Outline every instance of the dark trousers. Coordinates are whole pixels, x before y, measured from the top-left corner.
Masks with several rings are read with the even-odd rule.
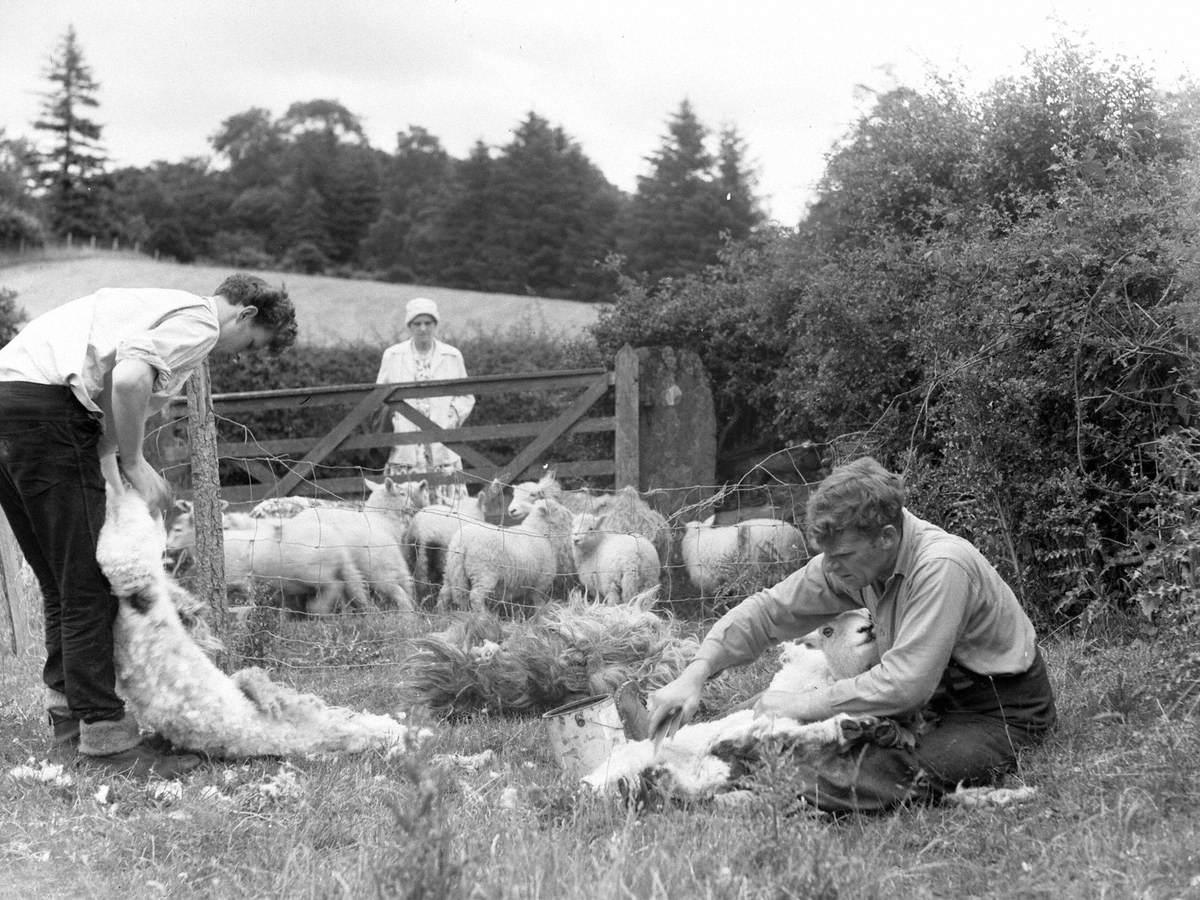
[[[44,598],[46,658],[42,679],[49,688],[65,695],[73,717],[89,722],[122,717],[125,706],[116,693],[112,630],[118,606],[96,560],[96,542],[105,517],[105,487],[98,459],[99,420],[76,400],[69,388],[18,382],[0,382],[0,503],[22,551],[37,576]]]
[[[867,741],[847,749],[799,755],[796,761],[802,797],[820,809],[836,812],[882,810],[907,801],[929,801],[958,787],[991,784],[996,777],[1015,768],[1020,752],[1041,742],[1056,720],[1054,697],[1040,652],[1027,672],[1012,676],[979,676],[953,664],[947,669],[927,712],[932,721],[914,748],[881,746]]]

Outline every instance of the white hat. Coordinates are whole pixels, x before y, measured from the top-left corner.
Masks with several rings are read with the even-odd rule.
[[[411,324],[412,320],[421,315],[427,315],[433,318],[437,323],[440,319],[438,308],[434,300],[423,297],[416,297],[407,302],[406,309],[405,326]]]

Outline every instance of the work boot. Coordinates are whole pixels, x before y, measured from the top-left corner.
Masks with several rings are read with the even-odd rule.
[[[200,765],[201,759],[197,756],[189,754],[176,755],[165,753],[143,743],[136,719],[128,713],[121,719],[81,723],[78,763],[90,769],[141,780],[155,777],[167,779],[180,777]]]
[[[74,757],[79,740],[80,730],[80,721],[71,714],[66,697],[58,691],[48,689],[44,705],[53,734],[50,755],[54,761],[64,760]]]

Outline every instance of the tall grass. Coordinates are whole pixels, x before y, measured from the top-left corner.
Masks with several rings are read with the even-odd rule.
[[[1200,895],[1200,776],[1195,709],[1174,704],[1165,678],[1174,650],[1144,643],[1121,647],[1092,638],[1055,638],[1045,649],[1059,697],[1061,722],[1047,745],[1023,757],[1016,780],[1039,789],[1033,802],[1006,808],[915,807],[880,816],[831,820],[792,815],[788,791],[767,789],[748,805],[674,807],[648,814],[583,794],[556,767],[538,719],[486,715],[441,722],[416,709],[411,716],[436,730],[431,744],[409,758],[388,760],[377,754],[210,764],[175,787],[135,784],[76,771],[63,786],[0,776],[0,896],[293,898],[366,897],[802,897],[835,898],[934,897],[1176,898]],[[260,621],[275,677],[345,704],[391,712],[399,696],[394,676],[405,636],[438,624],[435,620],[400,623],[393,614],[318,623]],[[46,754],[48,732],[41,720],[37,661],[7,656],[0,661],[1,773]],[[713,691],[717,699],[748,694],[765,675],[760,666],[726,675]],[[437,761],[442,754],[472,755],[487,750],[495,755],[477,770]]]

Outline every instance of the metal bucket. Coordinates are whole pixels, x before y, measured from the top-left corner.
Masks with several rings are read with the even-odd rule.
[[[566,774],[575,777],[583,777],[605,763],[614,749],[627,742],[614,699],[608,694],[588,697],[562,705],[543,714],[549,742],[555,757]]]

